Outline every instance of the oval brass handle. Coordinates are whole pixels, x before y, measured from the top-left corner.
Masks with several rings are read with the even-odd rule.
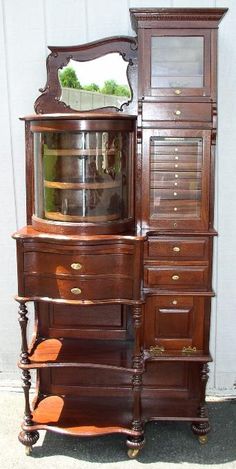
[[[175,92],[176,95],[180,95],[182,91],[180,89],[176,89]]]
[[[80,270],[82,267],[83,266],[79,263],[72,263],[71,266],[72,269],[76,270]]]
[[[181,111],[180,110],[176,110],[174,113],[176,114],[174,115],[180,116],[181,115]]]
[[[180,248],[178,246],[174,246],[176,247],[173,247],[173,251],[176,252],[180,252]]]
[[[173,275],[172,278],[172,280],[176,281],[179,280],[180,277],[177,275]]]
[[[77,288],[72,288],[71,291],[72,294],[79,295],[82,293],[81,289],[76,287]]]

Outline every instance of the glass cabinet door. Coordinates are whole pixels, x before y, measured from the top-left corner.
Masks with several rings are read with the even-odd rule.
[[[34,134],[35,172],[35,213],[38,218],[61,222],[98,223],[126,219],[132,216],[132,141],[130,132],[112,131],[104,132],[83,131],[79,132],[43,132]]]
[[[210,158],[206,159],[207,151],[207,147],[210,143],[209,131],[169,131],[170,135],[166,135],[166,131],[154,131],[155,135],[150,131],[146,131],[147,136],[144,143],[145,153],[148,148],[149,154],[149,168],[145,168],[149,175],[149,186],[147,196],[149,204],[145,211],[148,225],[152,227],[168,228],[173,229],[190,229],[207,228],[209,197],[207,183],[209,176],[209,168]],[[170,136],[174,133],[178,135]],[[145,184],[142,189],[145,189]]]
[[[171,96],[208,96],[210,92],[210,37],[207,31],[203,32],[202,35],[191,30],[177,31],[174,30],[166,32],[165,30],[153,33],[147,30],[146,34],[150,45],[150,57],[142,58],[147,62],[144,67],[146,77],[145,82],[146,89],[144,94],[150,95]]]

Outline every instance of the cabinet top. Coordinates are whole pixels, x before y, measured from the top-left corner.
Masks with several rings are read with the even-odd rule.
[[[187,27],[194,27],[192,23],[195,23],[195,27],[217,27],[219,23],[228,10],[227,8],[131,8],[130,11],[132,26],[135,31],[140,28],[164,27],[163,24],[170,23],[170,26],[179,28],[184,26]]]

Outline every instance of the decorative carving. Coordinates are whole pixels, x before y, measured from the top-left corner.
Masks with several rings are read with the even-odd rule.
[[[48,46],[51,52],[47,58],[46,64],[47,70],[47,81],[45,86],[38,90],[42,93],[35,102],[34,107],[36,114],[55,113],[72,113],[85,112],[75,110],[60,100],[61,94],[61,88],[58,75],[58,71],[69,63],[71,59],[78,61],[83,61],[92,60],[107,54],[115,52],[119,53],[128,64],[127,71],[127,77],[131,92],[131,99],[122,105],[120,109],[116,108],[115,106],[105,107],[90,111],[103,112],[113,111],[114,112],[127,110],[131,113],[136,113],[137,89],[137,37],[116,37],[108,38],[86,44],[76,46],[60,47]]]
[[[19,322],[21,329],[21,335],[22,341],[20,359],[20,363],[22,364],[26,364],[30,363],[29,359],[28,358],[28,349],[27,338],[26,333],[28,320],[27,315],[28,312],[25,303],[20,303],[19,310]]]
[[[140,306],[134,306],[132,309],[133,314],[134,326],[136,328],[137,328],[141,327],[142,323],[142,307]]]
[[[21,431],[18,436],[18,440],[25,446],[30,447],[36,443],[38,441],[39,437],[39,432],[37,431],[31,431],[33,432],[27,431]]]

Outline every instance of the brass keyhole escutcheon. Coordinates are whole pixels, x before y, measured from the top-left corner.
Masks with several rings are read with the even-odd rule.
[[[72,269],[75,270],[80,270],[82,267],[83,266],[79,263],[72,263],[71,266]]]
[[[80,288],[76,287],[74,288],[72,288],[71,291],[72,294],[79,295],[83,292],[82,291]]]
[[[176,281],[179,280],[180,276],[179,278],[179,275],[173,275],[172,278],[172,280]]]

